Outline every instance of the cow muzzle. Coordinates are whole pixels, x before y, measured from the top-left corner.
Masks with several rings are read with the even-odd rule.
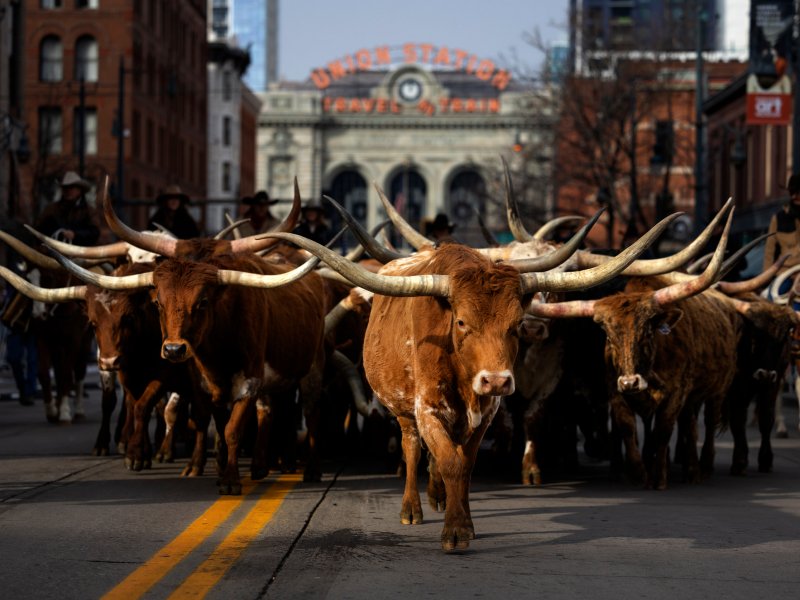
[[[162,350],[161,354],[163,358],[172,362],[183,362],[189,358],[188,347],[186,343],[175,343],[171,342],[167,343],[165,342],[162,346]]]
[[[627,393],[636,393],[644,391],[648,388],[648,383],[642,376],[638,374],[618,376],[617,385],[618,391],[624,394]]]
[[[473,390],[477,395],[502,396],[506,396],[512,394],[515,389],[515,382],[512,372],[509,370],[494,372],[483,370],[477,374],[473,380]]]
[[[775,383],[777,380],[777,372],[774,370],[768,370],[760,368],[753,373],[753,377],[756,381],[768,383]]]
[[[98,356],[98,366],[100,370],[109,371],[115,371],[119,370],[120,366],[120,355],[114,355],[116,356],[106,357]]]

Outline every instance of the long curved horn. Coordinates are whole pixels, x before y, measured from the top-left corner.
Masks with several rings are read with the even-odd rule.
[[[98,246],[82,246],[66,243],[45,235],[26,224],[25,228],[37,238],[41,242],[67,256],[75,258],[96,259],[105,259],[121,257],[126,255],[128,250],[128,244],[123,241],[119,241],[109,244]]]
[[[359,259],[366,249],[360,244],[344,256],[348,259],[353,262]],[[387,219],[377,225],[369,232],[371,237],[376,239],[380,243],[377,239],[377,236],[391,221]]]
[[[732,295],[749,292],[752,292],[761,288],[771,281],[777,272],[791,255],[787,253],[779,257],[779,259],[768,268],[758,275],[747,280],[736,282],[719,281],[716,288],[726,294]]]
[[[604,283],[622,272],[635,258],[655,241],[669,225],[675,219],[683,213],[674,213],[658,223],[627,249],[604,264],[582,271],[564,272],[528,273],[520,274],[523,293],[528,293],[536,291],[566,291],[581,290]]]
[[[41,253],[35,250],[20,240],[3,231],[0,231],[0,239],[2,240],[28,261],[38,267],[53,270],[59,270],[62,268],[56,260]]]
[[[233,225],[234,221],[230,214],[226,211],[224,214],[224,216],[229,225]],[[234,239],[241,239],[241,234],[237,227],[233,230],[233,235]]]
[[[359,242],[373,258],[385,264],[386,263],[407,256],[392,251],[379,244],[375,238],[371,236],[357,220],[350,215],[348,211],[331,197],[325,195],[324,198],[335,208]]]
[[[503,156],[500,157],[503,165],[505,190],[505,195],[507,218],[510,230],[515,240],[519,242],[526,242],[530,241],[534,238],[526,229],[521,219],[519,212],[519,208],[514,194],[510,172],[507,162]]]
[[[82,281],[105,289],[118,290],[127,290],[153,286],[153,271],[139,274],[118,277],[99,274],[85,269],[76,264],[69,259],[58,253],[53,251],[54,258],[66,269]]]
[[[337,350],[332,353],[331,357],[331,361],[335,368],[344,375],[350,388],[356,410],[365,417],[369,417],[370,414],[369,407],[361,378],[355,366],[349,358]]]
[[[691,263],[686,267],[686,274],[696,274],[706,267],[710,261],[713,255],[713,251],[712,253],[707,253]]]
[[[624,270],[622,275],[629,276],[646,276],[657,275],[676,270],[689,260],[709,242],[717,226],[733,206],[733,199],[729,198],[714,218],[698,237],[684,248],[673,255],[657,259],[637,260]],[[578,256],[578,263],[582,268],[593,267],[608,261],[611,257],[596,255],[586,252],[580,252]]]
[[[262,274],[243,271],[220,269],[216,272],[218,283],[222,285],[236,285],[266,289],[280,287],[295,282],[314,270],[320,262],[320,258],[313,256],[301,265],[287,272],[274,275]],[[333,245],[346,233],[346,228],[342,228],[331,240],[328,245]]]
[[[564,216],[552,219],[540,227],[533,235],[533,239],[540,240],[544,240],[545,238],[559,227],[571,223],[578,223],[584,221],[586,217],[580,216]]]
[[[780,289],[786,280],[800,271],[800,264],[791,267],[775,278],[770,287],[770,294],[774,302],[778,304],[787,304],[788,302],[789,292],[780,293]]]
[[[74,286],[63,288],[44,288],[34,285],[5,267],[0,266],[0,276],[13,286],[18,292],[36,301],[48,303],[60,303],[85,299],[86,290],[86,286]]]
[[[164,236],[155,236],[134,230],[121,221],[114,211],[108,193],[109,177],[105,176],[101,201],[105,218],[112,232],[125,242],[144,250],[167,257],[174,257],[177,244],[177,240],[168,238]]]
[[[242,235],[238,233],[238,228],[244,224],[249,222],[250,218],[246,218],[235,221],[232,220],[230,215],[226,212],[225,217],[229,223],[226,227],[219,231],[214,237],[215,240],[224,239],[229,233],[233,232],[235,239],[240,239]]]
[[[269,239],[264,239],[260,233],[255,235],[231,241],[231,245],[233,253],[252,252],[259,252],[278,243]],[[297,177],[294,177],[294,195],[292,208],[287,216],[271,231],[278,232],[290,232],[294,230],[301,211],[301,197]]]
[[[348,261],[338,254],[308,239],[298,235],[283,233],[268,233],[263,235],[291,242],[321,258],[327,265],[344,276],[354,284],[378,294],[393,296],[428,296],[447,297],[450,288],[448,275],[389,276],[373,273],[354,263]]]
[[[594,309],[596,300],[577,300],[552,303],[531,302],[526,309],[526,313],[539,317],[546,318],[592,317],[594,314]]]
[[[373,184],[379,195],[380,199],[389,218],[405,240],[414,248],[418,250],[424,246],[430,246],[434,243],[425,237],[414,229],[397,211],[385,195],[382,190],[375,181]]]
[[[653,297],[655,304],[662,306],[688,298],[697,294],[708,288],[716,282],[720,275],[731,224],[735,210],[731,210],[719,242],[710,262],[702,274],[688,281],[673,284],[654,292]]]
[[[605,206],[595,213],[589,222],[585,225],[567,242],[552,252],[532,258],[512,260],[505,261],[506,263],[519,269],[521,273],[547,271],[560,265],[568,259],[578,248],[590,230],[601,216],[605,209]]]

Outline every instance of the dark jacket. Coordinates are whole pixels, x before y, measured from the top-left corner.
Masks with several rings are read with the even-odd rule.
[[[48,236],[57,236],[57,232],[62,229],[74,231],[75,236],[71,243],[83,246],[90,246],[96,243],[100,234],[95,211],[87,203],[83,196],[73,203],[63,199],[49,205],[43,210],[34,226],[39,231]]]
[[[157,230],[156,224],[165,228],[179,239],[188,239],[200,237],[200,232],[197,224],[184,206],[181,206],[173,212],[164,207],[159,208],[152,216],[148,224],[148,229],[153,230]]]

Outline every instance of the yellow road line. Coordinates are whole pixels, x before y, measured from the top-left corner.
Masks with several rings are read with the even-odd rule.
[[[246,548],[273,517],[289,492],[301,479],[301,475],[282,475],[265,491],[256,504],[237,526],[219,545],[212,553],[168,598],[172,599],[199,599],[205,597],[239,558]]]
[[[220,498],[180,534],[155,554],[145,563],[119,584],[103,596],[102,600],[134,600],[140,598],[155,584],[208,537],[243,503],[245,497],[255,489],[258,483],[244,477],[242,481],[242,494],[238,496],[225,496]]]

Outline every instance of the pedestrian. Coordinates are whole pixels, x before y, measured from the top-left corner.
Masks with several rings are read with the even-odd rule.
[[[301,235],[322,245],[326,245],[331,240],[330,229],[325,220],[323,207],[320,199],[312,199],[306,205],[301,208],[301,221],[294,231],[295,234]]]
[[[442,213],[438,213],[432,222],[427,223],[425,229],[425,235],[437,244],[446,242],[453,243],[458,243],[452,235],[456,225],[450,221],[446,214]]]
[[[786,253],[791,254],[779,271],[779,274],[787,269],[800,263],[800,174],[792,174],[789,179],[786,187],[789,194],[789,201],[776,212],[771,218],[768,231],[772,236],[767,239],[764,251],[763,269],[770,267],[778,257]],[[788,292],[793,282],[789,279],[784,283],[780,293]]]
[[[73,171],[66,171],[60,184],[61,196],[59,200],[47,206],[42,212],[34,225],[37,230],[46,235],[62,241],[82,246],[89,246],[96,243],[100,235],[95,209],[88,204],[85,195],[91,188],[91,184]]]
[[[34,302],[26,296],[16,291],[11,285],[7,283],[4,305],[0,314],[0,320],[7,329],[6,342],[6,360],[11,369],[18,393],[19,403],[25,406],[32,406],[37,392],[38,363],[37,342],[31,324],[34,308]],[[38,284],[38,269],[29,270],[27,262],[10,250],[8,268],[17,275]]]
[[[188,239],[200,237],[200,230],[195,220],[188,211],[187,206],[190,202],[190,197],[177,185],[173,184],[166,187],[156,198],[157,210],[151,217],[147,228],[151,230],[158,230],[160,225],[179,239]]]
[[[262,190],[257,192],[253,197],[246,197],[242,199],[241,203],[247,207],[242,217],[249,219],[249,223],[244,224],[238,229],[243,236],[247,236],[265,233],[278,225],[281,221],[271,213],[270,207],[278,203],[278,199],[271,199],[268,193]]]

